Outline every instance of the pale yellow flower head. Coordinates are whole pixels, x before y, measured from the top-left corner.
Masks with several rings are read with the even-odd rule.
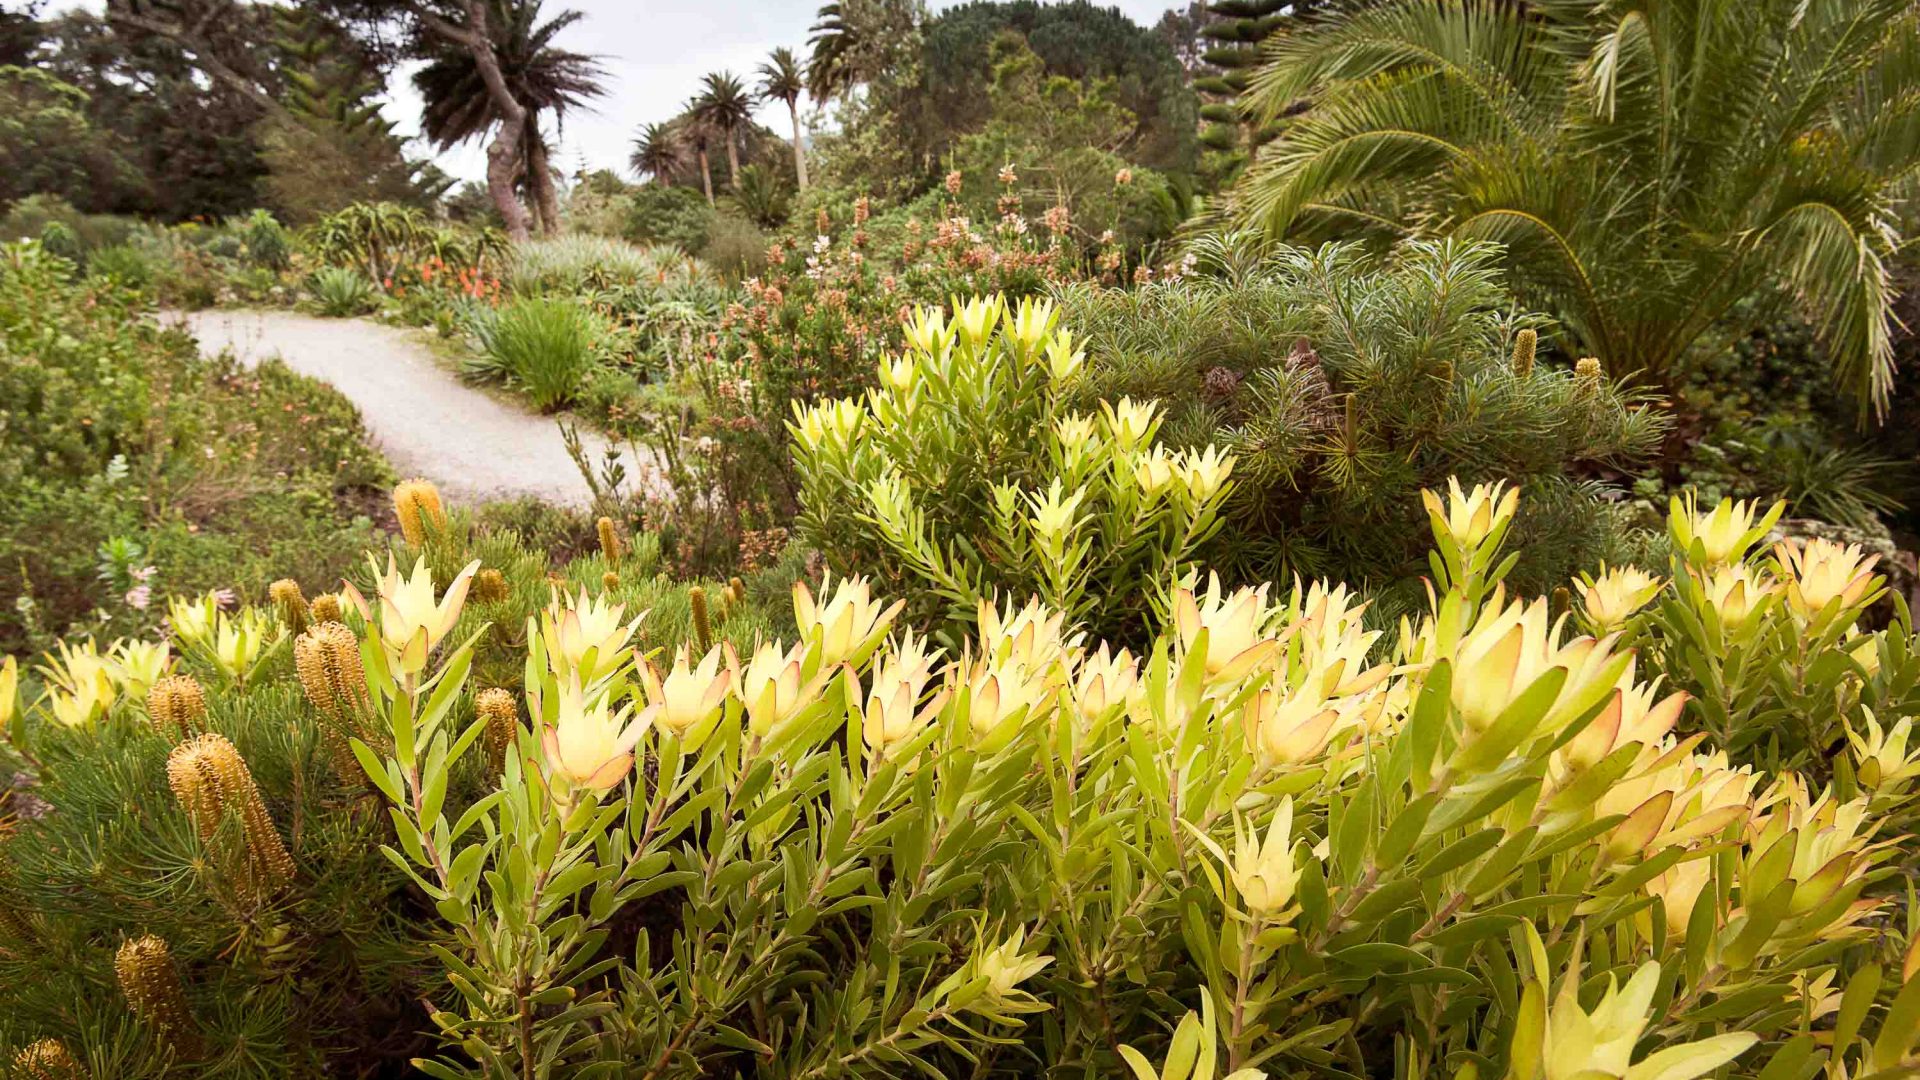
[[[134,639],[116,641],[111,651],[111,661],[118,671],[125,690],[130,696],[143,698],[153,685],[171,671],[173,663],[170,646],[165,642],[151,642]]]
[[[1066,662],[1069,652],[1078,646],[1084,635],[1079,633],[1068,633],[1065,628],[1065,613],[1053,610],[1035,597],[1017,611],[1010,604],[999,610],[983,599],[977,610],[976,637],[979,657],[994,661],[1011,659],[1028,668],[1045,669]]]
[[[1615,751],[1630,744],[1639,744],[1644,752],[1658,747],[1679,721],[1689,696],[1684,691],[1661,696],[1659,681],[1641,685],[1634,680],[1634,663],[1630,660],[1615,690],[1597,716],[1567,743],[1555,751],[1549,760],[1550,771],[1557,781],[1592,767]]]
[[[1292,902],[1299,878],[1299,871],[1295,864],[1291,829],[1294,809],[1292,797],[1285,798],[1274,815],[1264,840],[1255,833],[1236,831],[1235,851],[1228,867],[1229,876],[1250,914],[1268,918],[1281,916]]]
[[[1047,342],[1045,356],[1049,374],[1054,383],[1068,383],[1084,368],[1085,352],[1077,349],[1071,332],[1064,328],[1056,330]]]
[[[1849,725],[1846,732],[1855,758],[1855,773],[1864,789],[1874,792],[1896,792],[1904,789],[1909,781],[1920,774],[1920,746],[1913,745],[1913,717],[1904,716],[1885,729],[1871,712],[1867,710],[1862,732]]]
[[[248,608],[236,614],[221,613],[216,620],[212,648],[216,663],[230,678],[243,679],[249,674],[268,648],[276,642],[284,632],[273,619],[257,609]]]
[[[1031,512],[1029,524],[1038,538],[1045,544],[1057,543],[1070,534],[1082,521],[1079,509],[1087,494],[1085,487],[1077,488],[1070,494],[1065,491],[1060,478],[1055,477],[1044,494],[1030,492],[1028,496]]]
[[[613,709],[605,696],[584,691],[578,672],[568,672],[557,685],[557,713],[553,724],[542,731],[542,740],[546,759],[553,772],[570,785],[602,792],[619,784],[632,768],[634,749],[647,730],[657,712],[651,707],[636,717],[630,716],[631,705]],[[535,715],[541,715],[541,706],[536,702]]]
[[[1206,591],[1198,594],[1186,587],[1176,589],[1173,598],[1174,624],[1183,655],[1200,657],[1209,681],[1219,684],[1237,683],[1273,654],[1278,644],[1265,634],[1275,610],[1267,602],[1267,585],[1240,588],[1226,594],[1216,573],[1212,573]]]
[[[917,735],[939,711],[947,696],[944,690],[923,706],[922,699],[940,653],[937,649],[929,651],[924,638],[916,638],[909,629],[887,652],[877,667],[862,715],[862,735],[869,748],[884,755],[888,749]]]
[[[1135,482],[1145,494],[1151,497],[1157,496],[1168,489],[1181,476],[1180,465],[1177,459],[1162,447],[1154,446],[1138,455],[1134,460],[1133,475]]]
[[[750,732],[763,739],[775,734],[798,714],[816,701],[830,669],[824,667],[811,679],[802,678],[808,649],[804,643],[797,643],[789,650],[784,650],[778,642],[764,642],[756,650],[738,679],[736,690],[746,709]]]
[[[573,670],[588,685],[618,668],[625,660],[628,645],[647,613],[643,612],[630,621],[622,623],[625,605],[612,603],[605,594],[590,598],[583,585],[576,597],[559,592],[541,613],[541,627],[550,669],[557,675]]]
[[[18,687],[19,679],[17,659],[10,655],[0,657],[0,729],[5,729],[12,721],[18,709]]]
[[[43,654],[44,662],[40,667],[41,674],[51,688],[98,703],[103,711],[115,701],[119,694],[122,675],[117,664],[108,656],[101,653],[92,637],[76,642],[56,641],[56,652]]]
[[[919,367],[911,355],[902,354],[890,357],[883,357],[878,363],[878,372],[880,384],[897,394],[904,395],[910,394],[919,381]]]
[[[1158,426],[1158,402],[1153,400],[1138,402],[1129,397],[1124,397],[1117,403],[1101,402],[1102,413],[1109,437],[1122,449],[1130,449],[1144,445],[1150,441]]]
[[[1731,632],[1745,626],[1767,598],[1779,587],[1770,577],[1742,563],[1720,565],[1699,579],[1703,603],[1715,613],[1721,626]]]
[[[1677,495],[1670,504],[1669,530],[1675,549],[1699,566],[1713,567],[1740,561],[1751,547],[1764,535],[1785,508],[1783,503],[1762,514],[1757,502],[1723,499],[1711,512],[1701,513],[1693,493],[1689,492],[1684,501]]]
[[[1663,580],[1631,566],[1608,568],[1603,564],[1601,573],[1596,577],[1583,576],[1574,583],[1587,617],[1594,626],[1603,631],[1618,629],[1656,597],[1664,584]]]
[[[1203,449],[1185,451],[1178,457],[1181,479],[1193,503],[1206,504],[1225,491],[1236,462],[1234,455],[1210,444]]]
[[[1879,582],[1873,571],[1879,556],[1866,556],[1858,545],[1842,545],[1826,539],[1815,538],[1803,541],[1783,541],[1776,546],[1775,553],[1785,580],[1788,604],[1803,618],[1811,619],[1822,614],[1830,604],[1838,603],[1841,608],[1858,607]]]
[[[827,668],[844,663],[863,664],[884,639],[894,620],[905,605],[903,600],[884,608],[872,598],[868,579],[858,576],[841,579],[836,586],[829,572],[822,580],[822,592],[831,594],[825,606],[817,605],[812,592],[804,582],[795,582],[792,593],[797,627],[803,641],[819,649],[820,664]]]
[[[175,639],[192,644],[211,645],[214,623],[220,608],[218,598],[211,592],[196,598],[173,597],[168,602],[168,624]]]
[[[402,671],[411,674],[423,669],[432,650],[450,633],[460,616],[470,582],[481,564],[477,558],[464,567],[442,596],[436,597],[432,577],[424,557],[417,560],[410,574],[402,577],[391,555],[384,575],[368,556],[375,574],[379,611],[378,623],[382,640]],[[343,591],[371,622],[371,608],[358,590],[348,583]]]
[[[996,294],[991,296],[975,296],[954,304],[953,322],[965,342],[975,345],[985,342],[1000,319],[1005,307],[1004,296]]]
[[[1016,343],[1024,354],[1031,353],[1050,334],[1056,320],[1055,306],[1049,298],[1025,297],[1012,309],[1003,308],[1003,332]]]
[[[1560,993],[1549,1007],[1541,1046],[1526,1055],[1539,1061],[1539,1072],[1515,1080],[1596,1080],[1695,1080],[1740,1055],[1760,1040],[1750,1032],[1724,1034],[1660,1050],[1636,1064],[1632,1062],[1634,1048],[1649,1023],[1651,1007],[1661,981],[1660,964],[1649,960],[1621,987],[1610,974],[1606,993],[1590,1012],[1579,1005],[1577,979],[1564,979]]]
[[[735,679],[737,663],[731,645],[723,643],[712,647],[697,665],[692,664],[688,648],[683,645],[676,650],[671,668],[663,678],[651,663],[640,664],[639,675],[642,691],[649,704],[657,710],[655,720],[662,728],[676,735],[683,735],[710,718],[722,707]]]
[[[805,405],[795,400],[793,407],[796,419],[789,425],[796,438],[809,450],[816,450],[825,445],[844,450],[858,441],[868,416],[867,410],[854,399],[833,399]]]
[[[1018,987],[1051,963],[1052,957],[1025,953],[1025,927],[1018,927],[1012,935],[993,948],[977,954],[973,960],[974,978],[986,981],[982,1004],[986,1007],[993,1008],[1026,996]]]
[[[1123,706],[1138,681],[1138,662],[1125,647],[1115,654],[1104,641],[1097,652],[1080,657],[1072,684],[1072,703],[1077,717],[1083,728],[1088,728],[1105,717],[1110,710]]]
[[[1751,815],[1758,779],[1750,766],[1732,769],[1723,751],[1707,754],[1690,752],[1697,738],[1675,745],[1670,738],[1659,745],[1655,754],[1644,755],[1630,774],[1616,782],[1597,799],[1592,811],[1596,817],[1624,814],[1627,818],[1606,835],[1603,847],[1608,858],[1616,861],[1653,854],[1668,847],[1689,845],[1717,835]]]
[[[917,307],[910,315],[904,325],[907,342],[920,352],[936,356],[943,355],[953,342],[955,329],[949,325],[945,310],[936,304]]]
[[[999,660],[981,659],[964,667],[968,698],[968,723],[974,744],[991,753],[1008,745],[1021,730],[1037,719],[1052,704],[1057,687],[1053,677],[1054,666],[1037,669],[1022,662],[1017,656],[1009,655]]]
[[[1463,490],[1457,479],[1450,476],[1447,500],[1443,503],[1438,493],[1422,490],[1422,500],[1435,531],[1450,536],[1462,551],[1475,551],[1497,530],[1504,529],[1516,512],[1519,490],[1502,483],[1476,485],[1470,493]]]
[[[1340,706],[1323,698],[1309,685],[1290,692],[1271,686],[1264,686],[1249,697],[1242,709],[1242,724],[1249,744],[1262,764],[1269,767],[1298,765],[1322,759],[1328,750],[1330,738],[1341,718]]]

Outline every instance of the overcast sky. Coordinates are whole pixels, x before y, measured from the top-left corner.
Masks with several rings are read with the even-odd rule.
[[[613,168],[625,174],[630,141],[639,125],[664,120],[678,113],[705,73],[729,69],[751,83],[752,72],[773,48],[785,45],[804,55],[807,33],[818,6],[817,0],[548,0],[547,7],[555,12],[571,6],[586,16],[561,34],[561,46],[598,56],[607,72],[607,94],[588,111],[569,115],[555,162],[571,175],[583,163],[589,168]],[[405,134],[417,133],[418,105],[404,70],[394,78],[387,114]],[[440,156],[441,167],[464,180],[484,177],[484,146],[471,143]],[[1143,25],[1152,26],[1173,0],[1105,0]],[[762,108],[759,120],[784,136],[791,128],[783,104]],[[57,0],[51,7],[102,7],[101,0]],[[928,6],[936,10],[954,5],[955,0],[933,0]]]

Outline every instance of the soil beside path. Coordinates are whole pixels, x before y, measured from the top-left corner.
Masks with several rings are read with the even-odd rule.
[[[465,384],[445,369],[405,330],[358,319],[324,319],[283,311],[213,310],[193,313],[166,313],[163,322],[184,324],[208,355],[229,349],[246,364],[277,356],[296,371],[329,382],[359,408],[371,438],[400,475],[431,479],[449,498],[463,502],[527,496],[570,507],[586,508],[592,495],[566,451],[557,421],[513,407]],[[596,466],[606,440],[583,427],[581,436]]]

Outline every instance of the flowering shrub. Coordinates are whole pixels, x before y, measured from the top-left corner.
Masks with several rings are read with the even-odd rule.
[[[907,323],[907,349],[880,367],[879,386],[867,395],[796,408],[793,455],[802,480],[803,535],[837,567],[876,573],[887,586],[923,601],[942,601],[946,613],[963,622],[998,597],[1033,595],[1104,637],[1133,637],[1147,613],[1167,614],[1167,592],[1218,525],[1217,512],[1229,489],[1234,459],[1211,448],[1171,452],[1155,443],[1159,424],[1155,403],[1123,400],[1086,414],[1068,407],[1085,359],[1049,301],[1012,304],[996,297],[961,303],[950,322],[941,308],[923,308]]]
[[[936,645],[858,578],[795,587],[791,630],[749,646],[647,637],[648,614],[589,592],[560,595],[518,629],[526,702],[472,685],[476,567],[375,573],[366,596],[312,606],[293,650],[298,668],[207,693],[169,680],[217,673],[194,656],[147,692],[63,719],[0,667],[0,726],[47,778],[4,846],[0,963],[9,991],[5,1038],[22,1063],[85,1058],[99,1075],[157,1076],[176,1062],[217,1072],[289,1070],[327,1045],[399,1046],[427,1076],[850,1076],[992,1072],[1151,1076],[1396,1075],[1655,1078],[1897,1075],[1920,1063],[1920,962],[1903,882],[1920,755],[1892,735],[1914,712],[1885,691],[1891,667],[1852,669],[1838,717],[1861,730],[1831,782],[1767,763],[1739,764],[1691,719],[1725,708],[1713,685],[1680,691],[1647,578],[1617,571],[1585,581],[1574,620],[1506,590],[1514,498],[1496,486],[1429,499],[1436,549],[1429,605],[1390,634],[1368,628],[1355,595],[1325,581],[1286,590],[1173,588],[1169,623],[1136,653],[1098,640],[1040,599],[981,609],[973,632]],[[1779,603],[1820,624],[1874,592],[1845,554],[1804,548],[1778,554]],[[171,861],[204,851],[193,874],[151,885],[139,864],[76,862],[67,852],[110,798],[139,807],[138,830]],[[1762,570],[1747,554],[1760,521],[1731,506],[1671,522],[1688,566]],[[1825,649],[1907,650],[1912,631],[1898,611],[1888,629],[1853,633]],[[437,1053],[414,1040],[417,1000],[446,1042]],[[58,666],[70,682],[103,668],[78,646]],[[340,989],[385,962],[374,996]],[[384,820],[351,809],[369,793],[392,811]]]

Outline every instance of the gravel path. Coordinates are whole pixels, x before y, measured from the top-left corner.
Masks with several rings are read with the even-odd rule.
[[[277,355],[294,370],[329,382],[357,406],[374,441],[401,475],[432,479],[450,499],[468,502],[531,495],[559,505],[586,507],[591,493],[565,449],[557,421],[515,408],[465,384],[440,366],[406,331],[364,320],[326,319],[279,311],[212,310],[162,316],[166,321],[184,323],[209,355],[228,349],[247,364]],[[584,429],[581,435],[596,466],[606,440]]]

